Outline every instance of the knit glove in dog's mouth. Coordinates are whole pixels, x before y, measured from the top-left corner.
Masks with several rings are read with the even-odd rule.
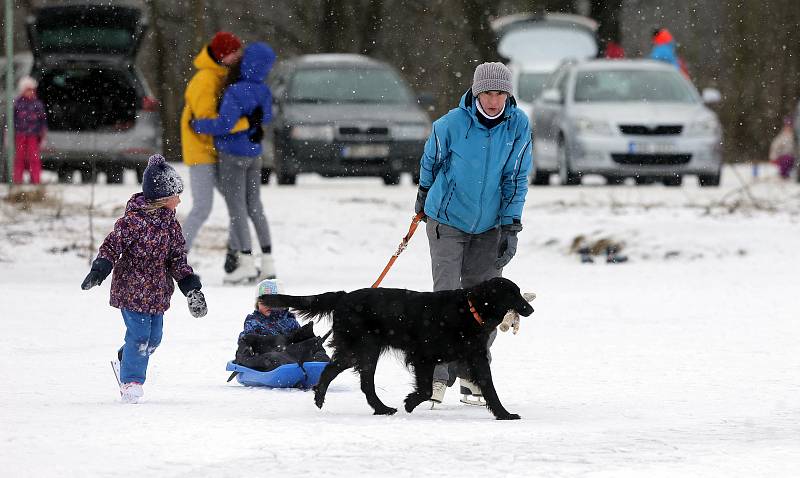
[[[514,335],[518,333],[520,326],[520,316],[515,310],[511,309],[506,314],[502,322],[498,327],[502,332],[506,332],[511,328]],[[523,293],[524,299],[528,302],[532,302],[536,297],[535,293],[529,292],[531,293]]]

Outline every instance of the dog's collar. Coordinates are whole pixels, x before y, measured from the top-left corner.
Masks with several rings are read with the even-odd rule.
[[[467,298],[468,303],[469,305],[469,309],[477,323],[482,326],[483,324],[483,320],[482,318],[474,306],[469,298]]]

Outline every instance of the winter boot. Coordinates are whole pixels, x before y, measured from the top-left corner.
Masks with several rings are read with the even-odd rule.
[[[137,382],[129,382],[121,385],[120,389],[121,399],[122,403],[136,404],[143,395],[143,391],[142,384]]]
[[[431,409],[438,403],[442,403],[447,387],[446,383],[441,381],[435,380],[432,387],[432,394],[430,399],[431,403]]]
[[[616,246],[609,246],[606,250],[606,263],[623,263],[627,261],[628,257],[619,253],[620,249]]]
[[[581,263],[593,263],[594,261],[593,257],[592,257],[590,248],[586,247],[585,247],[578,249],[578,253],[580,254]]]
[[[460,392],[462,395],[461,402],[470,405],[485,406],[486,402],[483,398],[482,392],[476,384],[467,379],[461,378],[460,381]]]
[[[246,284],[255,282],[258,276],[258,271],[255,266],[252,254],[246,254],[239,252],[237,256],[238,267],[231,272],[226,274],[222,282],[227,285]]]
[[[263,253],[261,257],[261,266],[259,276],[259,280],[274,279],[276,278],[276,274],[274,262],[272,255],[268,253]]]
[[[228,247],[226,253],[224,265],[224,271],[229,274],[236,270],[238,266],[238,257],[235,250]]]

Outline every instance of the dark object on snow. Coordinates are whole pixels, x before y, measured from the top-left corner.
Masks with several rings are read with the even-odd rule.
[[[585,236],[579,235],[574,238],[570,248],[570,252],[579,254],[581,263],[594,263],[594,256],[605,255],[606,263],[622,263],[628,261],[628,257],[620,253],[624,247],[624,243],[607,237],[594,240],[590,240]]]
[[[627,261],[628,257],[619,253],[619,248],[615,245],[611,245],[606,250],[606,263],[622,263]]]
[[[438,362],[465,361],[473,380],[483,392],[489,409],[497,419],[520,419],[519,415],[510,413],[503,407],[495,390],[487,357],[487,344],[489,336],[503,320],[510,309],[528,317],[534,310],[513,282],[504,278],[494,278],[470,288],[433,292],[417,292],[404,289],[368,288],[347,293],[342,291],[310,296],[266,295],[259,300],[267,307],[290,307],[307,318],[332,316],[333,346],[335,350],[331,361],[324,370],[315,391],[315,403],[321,409],[329,383],[342,371],[352,367],[361,374],[361,387],[376,415],[390,415],[398,411],[382,403],[375,391],[374,375],[381,353],[389,349],[405,352],[405,363],[414,369],[416,389],[405,398],[405,408],[408,413],[432,396],[433,369]]]
[[[328,336],[320,337],[315,336],[312,323],[307,323],[290,334],[286,335],[270,335],[248,334],[243,336],[239,339],[236,354],[235,363],[259,371],[270,371],[286,364],[302,364],[306,362],[326,362],[330,360],[322,344]]]

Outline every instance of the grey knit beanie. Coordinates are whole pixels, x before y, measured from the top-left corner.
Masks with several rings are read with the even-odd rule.
[[[477,97],[480,93],[488,91],[499,91],[508,93],[509,95],[513,95],[512,78],[511,70],[502,63],[498,62],[486,62],[477,66],[474,73],[472,88],[473,96]]]

